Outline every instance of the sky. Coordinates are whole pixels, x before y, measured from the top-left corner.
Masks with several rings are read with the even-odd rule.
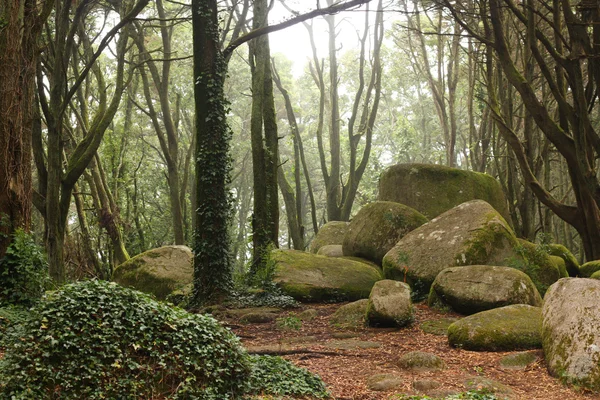
[[[269,35],[271,54],[281,53],[293,62],[293,74],[297,77],[302,74],[309,58],[312,59],[312,51],[308,33],[304,25],[301,23]],[[338,44],[341,48],[340,52],[354,48],[358,48],[357,29],[363,30],[366,6],[359,9],[342,12],[336,15],[336,22],[338,26]],[[328,50],[327,25],[322,16],[312,20],[319,58],[327,57]],[[276,2],[269,16],[269,24],[275,24],[293,17],[280,3]],[[316,0],[289,0],[285,2],[291,8],[300,12],[306,12],[316,8]],[[320,0],[321,8],[325,7],[326,1]],[[376,3],[372,0],[370,7],[374,10]],[[374,12],[370,16],[374,21]]]

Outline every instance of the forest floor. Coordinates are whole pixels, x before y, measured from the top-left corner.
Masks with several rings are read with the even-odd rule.
[[[231,328],[242,340],[249,351],[282,350],[285,358],[319,375],[324,381],[335,399],[369,400],[398,398],[398,394],[414,395],[413,385],[415,381],[434,380],[442,384],[438,391],[452,393],[461,393],[469,390],[465,385],[465,381],[476,376],[488,378],[508,386],[512,392],[511,399],[534,400],[564,400],[599,399],[600,395],[565,386],[559,380],[549,376],[540,350],[538,360],[522,370],[502,369],[498,360],[512,352],[475,352],[449,347],[446,336],[424,332],[421,327],[424,322],[446,319],[457,315],[435,311],[422,304],[416,305],[416,318],[411,326],[398,329],[366,328],[351,332],[330,327],[329,318],[340,305],[304,305],[302,309],[282,312],[278,323],[248,324],[232,323]],[[403,354],[412,351],[423,351],[436,354],[445,361],[446,368],[433,372],[413,372],[402,370],[395,365],[395,361]],[[369,377],[380,373],[389,373],[398,376],[403,383],[397,388],[386,392],[368,390],[367,381]],[[281,321],[309,308],[317,310],[317,316],[309,321],[304,321],[299,329],[281,329]],[[344,341],[351,343],[359,340],[377,347],[340,349]]]

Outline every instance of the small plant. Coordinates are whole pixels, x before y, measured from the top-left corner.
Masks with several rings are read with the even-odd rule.
[[[7,304],[30,306],[36,303],[44,293],[49,283],[49,279],[47,271],[47,262],[41,249],[35,242],[31,235],[19,229],[14,233],[12,241],[6,251],[5,255],[0,261],[0,281],[2,284],[0,287],[0,305]]]
[[[305,369],[296,366],[290,362],[279,357],[267,356],[251,356],[252,363],[253,367],[250,379],[250,392],[254,394],[290,395],[297,396],[309,396],[321,399],[330,397],[322,380]]]
[[[278,318],[276,321],[276,325],[278,329],[283,330],[296,331],[301,329],[302,325],[302,320],[298,317],[294,315],[289,315],[289,316]]]

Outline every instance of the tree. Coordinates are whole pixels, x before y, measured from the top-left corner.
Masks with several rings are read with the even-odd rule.
[[[30,0],[16,0],[0,2],[0,187],[0,259],[4,256],[14,232],[18,229],[28,230],[30,226],[32,193],[31,179],[32,175],[31,162],[32,131],[35,124],[39,124],[39,119],[34,119],[36,112],[34,89],[39,47],[39,37],[45,22],[52,10],[54,2],[49,0],[41,2]]]
[[[578,7],[573,7],[570,2],[556,0],[526,1],[523,8],[513,0],[489,0],[480,2],[458,3],[448,0],[437,0],[438,4],[448,10],[465,31],[486,45],[495,58],[505,78],[515,89],[535,124],[566,163],[570,184],[575,195],[575,205],[567,204],[555,196],[537,177],[527,153],[527,139],[519,136],[506,116],[499,101],[496,88],[489,81],[487,87],[489,101],[496,125],[514,153],[525,181],[537,198],[560,218],[575,228],[581,237],[587,260],[600,259],[600,183],[596,174],[596,160],[600,154],[600,137],[597,126],[598,91],[600,80],[600,49],[594,44],[600,36],[600,10],[597,2],[581,2]],[[534,68],[538,72],[553,102],[545,103],[542,95],[531,82],[531,74],[516,62],[514,54],[510,51],[507,26],[508,22],[525,38]],[[532,15],[538,23],[531,25]]]

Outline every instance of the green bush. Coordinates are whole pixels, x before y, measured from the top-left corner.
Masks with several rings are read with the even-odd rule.
[[[26,306],[30,306],[40,299],[47,287],[49,281],[47,264],[43,253],[40,247],[34,242],[33,237],[22,230],[18,230],[14,233],[12,241],[7,249],[5,256],[0,259],[0,281],[2,284],[0,287],[0,305],[13,304],[18,304]]]
[[[253,368],[252,374],[250,379],[251,393],[256,394],[291,395],[296,396],[309,396],[317,398],[328,398],[329,394],[326,389],[324,384],[320,378],[312,374],[305,369],[296,366],[290,362],[279,357],[267,356],[251,356],[252,360]]]
[[[19,399],[128,399],[151,398],[190,399],[231,399],[247,391],[251,365],[237,338],[212,318],[204,315],[194,315],[154,300],[145,294],[102,281],[87,281],[64,286],[40,302],[19,333],[7,333],[3,339],[6,354],[0,365],[0,398]]]

